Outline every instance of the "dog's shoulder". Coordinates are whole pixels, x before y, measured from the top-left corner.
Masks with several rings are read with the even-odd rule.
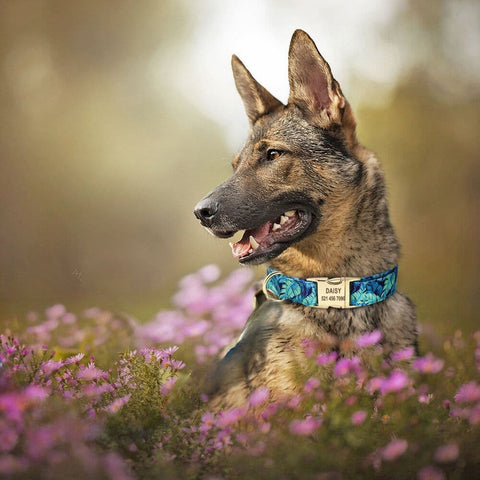
[[[210,395],[215,395],[221,393],[239,382],[247,382],[261,370],[265,364],[272,348],[278,348],[282,343],[287,346],[291,338],[285,338],[283,343],[279,338],[285,336],[287,331],[286,327],[298,325],[302,322],[303,316],[300,311],[283,302],[261,301],[257,307],[250,316],[242,332],[235,343],[228,350],[209,375],[206,384],[206,392]]]

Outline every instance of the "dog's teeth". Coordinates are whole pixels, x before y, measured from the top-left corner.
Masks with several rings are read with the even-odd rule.
[[[283,215],[280,218],[280,225],[282,225],[288,221],[288,217],[287,217]]]
[[[248,251],[248,255],[249,254],[253,253],[253,249],[252,248]]]
[[[287,217],[293,217],[295,215],[296,211],[295,210],[291,210],[286,212],[283,214]]]
[[[240,241],[243,237],[245,230],[240,230],[236,232],[235,232],[232,239],[233,243],[236,243]]]
[[[274,223],[273,226],[272,230],[275,231],[281,228],[281,225],[276,223]]]
[[[253,250],[256,250],[259,246],[259,244],[252,235],[251,237],[250,235],[249,240],[250,244]]]

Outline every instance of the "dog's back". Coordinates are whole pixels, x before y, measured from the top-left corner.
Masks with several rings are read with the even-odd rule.
[[[205,227],[219,237],[228,237],[240,229],[246,230],[242,240],[232,245],[233,255],[243,264],[268,263],[280,283],[266,284],[266,293],[270,298],[274,289],[282,302],[267,299],[252,313],[240,337],[227,351],[210,375],[208,390],[218,404],[238,405],[244,402],[249,392],[261,386],[267,386],[275,399],[296,392],[294,371],[304,358],[302,342],[311,340],[329,350],[348,351],[358,335],[378,329],[382,332],[382,342],[386,352],[415,344],[417,335],[414,307],[410,300],[395,290],[399,246],[389,219],[383,174],[376,156],[358,143],[355,132],[356,125],[352,111],[330,69],[307,34],[297,30],[292,39],[289,55],[290,98],[285,106],[258,84],[236,56],[232,61],[236,85],[245,104],[251,127],[249,139],[233,161],[234,175],[197,204],[195,213]],[[323,279],[333,277],[332,286],[321,291]],[[358,290],[353,296],[352,285]]]

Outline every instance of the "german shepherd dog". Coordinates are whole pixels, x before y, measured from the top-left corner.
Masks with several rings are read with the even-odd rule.
[[[241,241],[231,244],[233,256],[243,265],[266,264],[276,272],[299,279],[351,277],[367,277],[393,268],[398,262],[399,245],[389,218],[384,179],[378,159],[357,141],[354,115],[327,63],[320,54],[311,38],[304,31],[296,30],[291,40],[288,71],[290,90],[288,103],[284,105],[259,84],[236,56],[231,57],[236,87],[243,101],[250,124],[249,138],[232,163],[234,172],[232,177],[217,187],[196,205],[194,213],[204,227],[217,237],[227,238],[242,230],[246,230]],[[352,308],[328,305],[318,308],[287,300],[272,299],[268,291],[248,320],[242,334],[227,348],[209,376],[206,389],[214,406],[236,406],[244,404],[250,393],[261,386],[269,387],[272,401],[298,392],[294,371],[304,358],[304,340],[313,341],[327,351],[335,350],[341,355],[351,351],[357,336],[380,329],[384,352],[417,345],[417,328],[414,304],[399,291],[374,304]]]

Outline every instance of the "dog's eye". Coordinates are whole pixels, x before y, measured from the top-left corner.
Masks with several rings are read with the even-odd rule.
[[[267,152],[267,159],[268,161],[272,161],[276,159],[281,156],[283,152],[280,151],[275,149],[269,149]]]

